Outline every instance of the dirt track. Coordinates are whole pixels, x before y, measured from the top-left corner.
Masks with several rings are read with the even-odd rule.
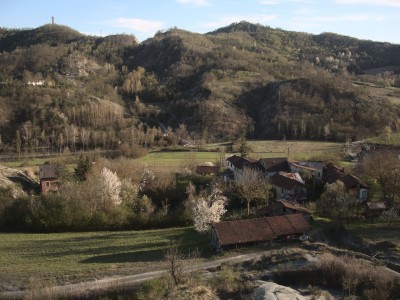
[[[98,280],[60,286],[49,287],[35,293],[44,297],[49,296],[47,297],[67,296],[72,297],[75,295],[89,295],[95,292],[104,291],[113,288],[132,286],[139,284],[147,280],[159,277],[166,274],[166,270],[156,271],[126,276],[118,276],[105,278]],[[235,256],[233,257],[221,259],[186,267],[185,269],[190,272],[200,270],[204,270],[217,267],[224,263],[228,262],[233,264],[255,259],[259,259],[259,258],[271,251],[262,251],[264,252],[259,252]],[[0,299],[22,299],[28,293],[34,293],[34,291],[17,291],[13,292],[4,292],[0,293]]]

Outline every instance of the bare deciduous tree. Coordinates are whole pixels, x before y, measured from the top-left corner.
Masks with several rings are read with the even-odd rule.
[[[236,182],[236,186],[238,194],[247,204],[247,215],[250,216],[250,207],[253,202],[258,201],[263,201],[265,205],[268,205],[269,199],[269,195],[270,185],[268,184],[268,180],[264,174],[259,171],[248,168],[244,168],[243,171],[242,176],[239,177]]]
[[[363,161],[362,168],[362,172],[375,179],[380,186],[383,198],[383,199],[391,202],[392,204],[395,199],[395,197],[399,195],[399,191],[398,187],[400,183],[400,161],[398,158],[396,153],[388,151],[376,151],[367,154]]]
[[[183,261],[184,257],[182,253],[179,249],[176,243],[172,243],[167,249],[165,252],[164,256],[166,261],[167,261],[167,268],[168,272],[171,276],[176,286],[177,285],[178,285],[184,281],[184,263]]]

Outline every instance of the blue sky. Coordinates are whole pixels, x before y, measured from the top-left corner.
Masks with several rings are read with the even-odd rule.
[[[152,36],[159,30],[165,30],[172,27],[176,27],[198,33],[205,33],[230,24],[244,20],[280,29],[306,32],[316,34],[324,32],[332,32],[369,40],[384,41],[400,44],[400,0],[242,0],[121,0],[117,1],[95,0],[38,0],[34,1],[26,0],[0,0],[0,27],[15,28],[34,28],[50,22],[53,15],[57,24],[66,25],[86,34],[102,36],[119,33],[134,34],[140,42]]]

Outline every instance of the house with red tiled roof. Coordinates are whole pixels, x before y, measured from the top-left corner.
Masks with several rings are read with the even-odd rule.
[[[307,190],[304,182],[298,173],[293,173],[279,172],[269,178],[269,182],[272,186],[275,191],[277,200],[287,195],[295,196],[300,199],[303,199],[307,197]]]
[[[368,198],[368,192],[369,188],[362,180],[355,176],[349,173],[345,173],[344,168],[337,167],[331,163],[324,167],[324,182],[327,184],[334,184],[338,181],[341,181],[344,185],[347,191],[353,195],[357,199],[360,201],[366,201]]]
[[[303,216],[308,220],[312,219],[311,218],[311,211],[302,205],[296,202],[289,201],[281,199],[274,203],[266,207],[262,208],[258,211],[258,215],[261,217],[279,216],[284,215],[299,214],[297,213],[303,214]]]
[[[218,166],[216,166],[200,165],[196,167],[196,173],[199,174],[203,175],[218,174],[220,169]]]
[[[302,235],[311,230],[311,226],[302,214],[294,214],[292,215],[278,216],[254,219],[241,220],[212,223],[211,232],[211,245],[215,250],[220,251],[226,248],[242,245],[269,242],[277,239],[288,238]]]
[[[45,165],[39,166],[39,177],[40,183],[41,193],[46,193],[49,191],[57,191],[59,186],[58,185],[57,165],[46,164]]]

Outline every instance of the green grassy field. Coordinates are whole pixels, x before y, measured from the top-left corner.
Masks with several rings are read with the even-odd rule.
[[[389,226],[385,223],[379,221],[378,219],[373,223],[368,221],[368,222],[363,221],[361,222],[354,222],[348,225],[346,228],[348,230],[353,234],[372,242],[391,241],[398,244],[399,255],[400,253],[400,223],[396,223]]]
[[[373,138],[369,138],[368,141],[372,143],[376,143],[383,144],[399,146],[400,144],[400,132],[392,132],[390,135],[390,136],[387,134],[382,134],[379,136]]]
[[[27,166],[35,166],[42,165],[46,162],[50,160],[48,159],[36,158],[38,159],[32,159],[21,161],[12,161],[2,162],[1,164],[8,167],[15,168],[23,167],[24,165]]]
[[[47,286],[92,280],[115,275],[123,275],[139,273],[159,269],[164,267],[163,259],[165,250],[171,242],[176,242],[182,245],[182,252],[186,253],[191,250],[198,249],[203,257],[210,257],[212,252],[209,246],[209,235],[199,235],[193,228],[175,228],[171,229],[136,231],[106,232],[68,233],[37,234],[7,233],[0,233],[0,291],[5,291],[9,287],[29,288],[32,282],[39,282]]]
[[[304,141],[278,141],[247,141],[248,146],[251,148],[249,155],[255,158],[268,157],[280,157],[288,155],[288,147],[290,157],[296,159],[302,159],[318,157],[322,157],[328,155],[338,155],[343,147],[343,143]],[[215,151],[218,149],[226,151],[227,144],[222,143],[207,144],[203,147],[209,150],[209,152],[199,152],[195,149],[181,149],[186,151],[168,151],[152,152],[145,156],[135,160],[138,164],[167,169],[182,167],[186,162],[191,161],[196,163],[213,162],[213,163],[221,159],[221,152]],[[53,162],[57,161],[66,163],[71,165],[71,157],[59,156],[61,157],[46,158],[26,159],[18,161],[10,161],[0,163],[5,166],[12,167],[36,166],[41,165],[48,161]],[[77,161],[79,154],[73,156],[73,160]],[[227,157],[235,153],[227,153],[224,154]]]
[[[248,141],[247,143],[251,150],[248,155],[257,159],[271,157],[287,157],[289,153],[290,159],[311,159],[326,160],[335,159],[340,160],[340,154],[344,145],[340,143],[323,142],[303,141]],[[184,169],[184,167],[189,165],[194,166],[202,163],[209,162],[215,163],[232,155],[237,153],[220,152],[215,150],[219,149],[225,151],[227,146],[226,144],[210,144],[204,147],[211,150],[208,152],[199,152],[194,149],[182,149],[188,151],[168,151],[152,152],[141,158],[132,160],[132,163],[139,169],[148,168],[154,171],[165,172],[175,172]],[[1,164],[9,167],[20,168],[33,167],[44,164],[47,161],[65,163],[70,171],[73,171],[76,164],[72,163],[78,160],[79,154],[74,157],[58,157],[51,159],[34,159],[21,161],[3,162]]]
[[[333,156],[339,157],[343,147],[342,143],[321,142],[303,141],[248,141],[247,143],[251,150],[248,155],[254,158],[279,157],[287,157],[289,147],[289,157],[295,159],[318,159],[329,158]],[[198,152],[194,150],[190,152],[175,152],[171,151],[159,152],[155,152],[151,153],[146,156],[136,160],[140,164],[145,165],[151,168],[170,170],[175,170],[183,167],[188,162],[192,162],[196,164],[207,162],[216,162],[220,160],[221,156],[221,152]],[[224,144],[209,144],[210,149],[224,149]],[[226,158],[236,153],[224,153],[225,158]]]
[[[149,154],[144,157],[138,159],[137,161],[150,165],[156,163],[161,165],[172,166],[170,165],[176,166],[184,163],[185,161],[193,159],[200,163],[203,162],[214,162],[219,159],[220,154],[217,152],[198,152],[195,151],[191,152],[153,152]]]
[[[247,143],[252,150],[250,155],[256,158],[267,157],[286,157],[288,156],[293,159],[309,159],[322,158],[329,157],[333,155],[339,155],[343,147],[343,143],[324,142],[304,141],[248,141]]]

